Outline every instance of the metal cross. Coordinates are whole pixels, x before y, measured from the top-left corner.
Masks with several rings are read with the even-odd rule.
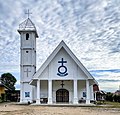
[[[64,83],[63,85],[63,80],[60,82],[62,82],[61,86],[62,86],[63,89]]]
[[[24,14],[26,14],[28,15],[28,19],[30,14],[33,14],[29,12],[29,8],[28,11]]]
[[[32,72],[28,70],[28,67],[26,71],[23,72],[27,72],[27,78],[28,76],[28,72]]]

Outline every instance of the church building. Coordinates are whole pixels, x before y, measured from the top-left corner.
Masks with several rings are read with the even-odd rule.
[[[43,64],[36,72],[36,40],[38,37],[37,31],[32,21],[28,18],[23,22],[19,25],[19,27],[18,31],[20,35],[20,41],[21,39],[20,46],[20,83],[21,87],[20,92],[20,103],[35,102],[36,104],[40,104],[44,103],[49,104],[53,104],[60,103],[60,104],[64,103],[71,104],[79,104],[82,102],[87,103],[85,104],[90,104],[90,101],[94,101],[94,96],[93,85],[98,83],[83,65],[80,61],[69,48],[63,40],[59,44]]]

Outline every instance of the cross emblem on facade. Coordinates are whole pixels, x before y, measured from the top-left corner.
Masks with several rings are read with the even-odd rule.
[[[62,77],[68,75],[67,71],[67,67],[63,64],[67,63],[67,61],[64,61],[63,57],[60,62],[59,60],[58,63],[62,64],[58,67],[58,71],[57,75],[61,76]]]
[[[67,61],[64,61],[62,57],[61,61],[59,61],[57,62],[62,64],[62,67],[64,63],[67,63]]]
[[[29,8],[28,11],[24,14],[28,15],[28,19],[30,15],[31,14],[33,14],[29,12]]]
[[[28,71],[28,67],[26,71],[23,72],[27,72],[27,78],[28,76],[28,72],[32,72],[29,70]]]
[[[62,82],[61,85],[63,89],[64,83],[63,85],[63,80],[60,82]]]

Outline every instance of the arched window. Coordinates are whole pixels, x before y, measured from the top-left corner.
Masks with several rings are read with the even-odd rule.
[[[30,39],[29,38],[29,34],[27,32],[26,36],[26,40]]]

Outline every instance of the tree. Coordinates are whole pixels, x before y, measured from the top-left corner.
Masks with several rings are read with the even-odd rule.
[[[9,90],[15,90],[15,86],[14,86],[17,80],[16,79],[11,73],[5,73],[1,75],[1,81],[4,86]]]
[[[113,94],[109,92],[106,94],[106,100],[109,101],[113,102]]]
[[[113,98],[115,102],[119,102],[120,104],[120,95],[114,95]]]
[[[114,95],[113,98],[115,102],[118,102],[118,98],[119,100],[118,95]]]

